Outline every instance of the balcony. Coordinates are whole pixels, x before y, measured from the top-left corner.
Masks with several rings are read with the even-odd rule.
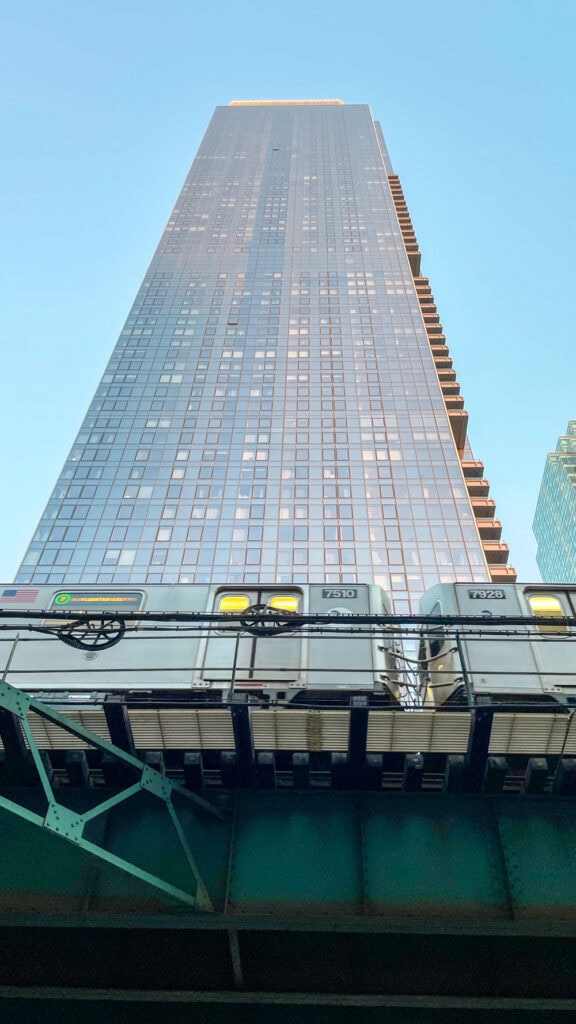
[[[452,359],[448,356],[444,356],[436,357],[436,354],[434,360],[437,371],[438,370],[453,370],[453,363]]]
[[[509,555],[509,548],[507,544],[502,542],[484,542],[483,547],[486,560],[490,567],[506,565]]]
[[[450,413],[452,410],[462,410],[464,407],[464,398],[460,395],[447,395],[443,393],[446,407]]]
[[[466,482],[468,492],[471,497],[488,497],[489,495],[490,484],[488,480],[481,478],[469,479]]]
[[[472,498],[471,502],[475,517],[478,519],[488,518],[486,519],[493,519],[496,507],[496,504],[494,500],[487,498]]]
[[[504,565],[492,565],[490,568],[490,573],[492,582],[509,583],[514,583],[517,579],[517,571],[512,567]]]
[[[484,520],[478,520],[476,525],[482,541],[497,541],[500,539],[502,531],[502,525],[500,521],[495,519],[488,519]]]
[[[421,260],[421,255],[419,251],[413,252],[408,251],[408,256],[410,267],[413,274],[416,275],[420,272]]]
[[[466,441],[468,418],[468,413],[463,409],[452,410],[448,409],[448,415],[455,443],[458,451],[462,451]]]
[[[484,473],[484,464],[478,460],[473,461],[463,461],[461,464],[465,479],[482,477]]]

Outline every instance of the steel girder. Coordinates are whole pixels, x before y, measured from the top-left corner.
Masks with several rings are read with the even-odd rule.
[[[574,797],[549,794],[545,796],[426,793],[341,792],[297,789],[219,791],[220,806],[207,802],[131,754],[106,741],[32,697],[0,681],[0,712],[11,716],[15,728],[13,747],[5,767],[18,758],[31,774],[27,785],[12,784],[0,770],[0,811],[3,821],[18,819],[33,829],[25,843],[6,826],[0,837],[0,912],[9,893],[20,889],[22,907],[26,906],[26,886],[13,870],[26,847],[32,891],[39,895],[50,852],[45,838],[71,845],[102,870],[116,870],[155,891],[165,906],[226,915],[266,914],[295,921],[307,917],[339,920],[359,917],[371,923],[393,919],[493,922],[568,922],[576,925],[576,824]],[[124,776],[122,787],[112,790],[101,784],[59,785],[35,740],[30,718],[36,714],[70,738],[82,741],[107,757]],[[35,868],[31,837],[40,833],[45,836]],[[61,845],[54,847],[53,863],[63,865],[67,860]],[[97,907],[98,896],[90,897],[91,905]],[[66,892],[66,874],[60,882]]]
[[[0,1012],[6,1020],[71,1020],[80,1008],[85,1021],[97,1020],[110,1001],[126,1021],[138,1020],[144,1003],[149,1022],[189,1019],[254,1024],[269,1018],[321,1022],[456,1023],[464,1012],[470,1021],[518,1022],[569,1019],[574,992],[573,971],[576,953],[576,802],[569,796],[268,790],[221,791],[219,808],[206,802],[144,763],[25,694],[0,683],[0,712],[13,722],[12,748],[0,775]],[[58,785],[35,741],[29,719],[36,715],[107,756],[129,779],[120,791],[98,784]],[[5,769],[17,758],[30,769],[26,784],[6,776]],[[135,903],[123,898],[131,886],[138,888]]]

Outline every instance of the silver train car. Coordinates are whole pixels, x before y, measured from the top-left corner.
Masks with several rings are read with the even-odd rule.
[[[559,705],[576,705],[576,629],[561,622],[536,623],[535,618],[560,619],[576,617],[576,585],[534,584],[477,585],[458,583],[437,585],[424,594],[420,603],[420,614],[434,616],[475,616],[480,620],[477,627],[460,626],[456,637],[455,630],[440,627],[423,628],[419,654],[420,670],[420,696],[425,706],[446,707],[477,700],[510,705],[521,704],[542,710]],[[494,617],[525,620],[525,625],[495,626],[489,624]]]
[[[0,670],[5,681],[25,691],[76,694],[97,693],[174,694],[196,702],[228,701],[235,692],[247,693],[265,701],[310,702],[335,700],[348,694],[376,694],[378,702],[396,701],[398,693],[394,646],[385,633],[360,625],[352,631],[337,623],[340,615],[391,615],[391,601],[377,585],[332,586],[311,584],[286,586],[148,585],[0,587],[0,611],[15,613],[15,617],[0,616]],[[176,613],[245,616],[246,628],[238,629],[237,622],[191,623],[146,620],[146,613]],[[335,620],[315,630],[290,626],[290,616],[311,613],[328,615]],[[93,611],[95,618],[79,626],[77,616]],[[264,628],[250,628],[256,609]],[[124,632],[121,613],[132,613]],[[274,627],[279,617],[284,621],[280,630]],[[114,627],[114,614],[121,616]]]

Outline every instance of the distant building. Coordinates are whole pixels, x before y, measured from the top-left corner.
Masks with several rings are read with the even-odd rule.
[[[514,581],[481,462],[475,461],[466,438],[467,416],[428,279],[420,276],[420,253],[399,180],[391,167],[381,130],[367,106],[330,101],[236,102],[216,110],[87,415],[17,576],[21,583],[353,583],[375,582],[391,593],[398,613],[416,608],[420,594],[438,581]]]
[[[533,530],[538,546],[536,559],[544,582],[567,582],[576,583],[576,419],[568,423],[566,434],[559,437],[556,450],[548,454],[533,524]]]

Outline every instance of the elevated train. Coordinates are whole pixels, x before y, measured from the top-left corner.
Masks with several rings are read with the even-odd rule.
[[[422,628],[419,656],[420,674],[420,696],[425,707],[463,706],[484,703],[558,710],[558,705],[576,706],[576,627],[565,620],[576,620],[576,585],[546,584],[511,584],[491,586],[458,583],[436,585],[422,597],[419,610],[423,616],[452,618],[473,617],[478,621],[471,625]],[[505,620],[495,625],[494,619]]]
[[[431,621],[409,626],[420,635],[417,663],[411,663],[399,640],[405,618],[395,626],[390,598],[376,585],[168,585],[39,587],[0,586],[0,672],[6,681],[27,691],[72,694],[106,693],[175,695],[193,703],[224,703],[241,691],[263,703],[307,705],[344,702],[355,695],[367,695],[371,704],[402,708],[415,680],[421,707],[435,709],[471,706],[481,702],[551,708],[576,706],[576,626],[564,620],[576,620],[576,585],[477,585],[458,583],[436,585],[421,598],[420,615]],[[366,622],[366,617],[384,617],[384,623]],[[467,617],[466,625],[450,622]],[[317,625],[308,617],[323,616]]]
[[[341,616],[391,616],[391,600],[377,585],[226,586],[194,585],[88,586],[21,588],[0,587],[0,610],[18,613],[15,618],[0,618],[0,671],[9,683],[28,691],[155,693],[187,695],[191,702],[229,701],[231,694],[242,692],[265,701],[305,703],[335,701],[341,694],[371,694],[371,703],[395,703],[399,697],[397,651],[388,630],[365,626],[338,626]],[[328,617],[323,626],[305,628],[299,617],[316,614]],[[202,620],[203,615],[218,617],[216,621]],[[86,614],[94,612],[94,618],[86,621]]]

